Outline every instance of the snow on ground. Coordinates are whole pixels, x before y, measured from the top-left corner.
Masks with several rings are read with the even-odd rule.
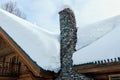
[[[101,25],[101,27],[105,27],[105,29],[107,30],[106,28],[109,27],[113,28],[112,27],[112,26],[116,28],[112,29],[112,31],[107,34],[96,41],[93,41],[95,42],[91,44],[86,47],[81,49],[74,53],[73,59],[73,63],[76,64],[80,64],[94,61],[108,59],[115,58],[120,56],[120,16],[115,16],[117,17],[112,18],[107,21],[106,20],[104,25]],[[94,34],[96,35],[96,31]],[[89,36],[88,38],[90,38]],[[88,41],[89,43],[89,40]]]
[[[30,56],[32,60],[33,60],[41,67],[46,70],[49,70],[57,72],[59,70],[60,66],[60,48],[59,33],[57,34],[51,32],[41,28],[28,22],[17,17],[11,14],[0,9],[0,25],[9,35],[26,53]],[[87,26],[81,29],[79,27],[78,32],[78,38],[77,47],[76,47],[78,51],[74,53],[73,60],[74,64],[79,64],[93,61],[98,60],[109,58],[112,58],[120,56],[119,54],[120,50],[119,48],[120,46],[119,41],[120,43],[119,33],[120,35],[120,16],[115,16],[117,17],[110,18],[110,19]]]

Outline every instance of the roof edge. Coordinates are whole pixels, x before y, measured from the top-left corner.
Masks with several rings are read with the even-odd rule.
[[[40,67],[35,61],[31,59],[29,55],[17,44],[8,34],[0,25],[0,35],[8,42],[11,47],[15,49],[15,50],[19,55],[25,62],[28,66],[30,70],[34,73],[35,76],[43,76],[39,74],[46,71]]]

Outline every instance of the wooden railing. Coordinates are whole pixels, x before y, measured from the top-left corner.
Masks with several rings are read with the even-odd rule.
[[[20,63],[16,63],[4,62],[5,63],[1,62],[0,63],[0,76],[6,76],[11,77],[18,76],[20,72]]]

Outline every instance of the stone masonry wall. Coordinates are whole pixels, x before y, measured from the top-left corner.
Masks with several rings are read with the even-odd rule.
[[[73,66],[72,56],[75,51],[76,51],[75,48],[77,40],[77,31],[75,18],[74,14],[72,10],[68,8],[65,8],[65,9],[59,12],[60,18],[60,25],[61,37],[60,46],[61,50],[60,48],[61,62],[61,70],[59,76],[56,80],[91,80],[89,79],[84,76],[80,74],[79,74],[73,70],[72,66]]]

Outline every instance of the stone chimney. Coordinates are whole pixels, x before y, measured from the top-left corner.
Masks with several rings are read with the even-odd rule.
[[[72,60],[72,55],[75,51],[75,48],[77,40],[77,30],[76,25],[75,18],[74,14],[72,10],[68,8],[65,8],[65,9],[60,12],[59,11],[60,19],[60,26],[61,36],[60,40],[61,38],[60,43],[60,47],[61,51],[60,49],[61,59],[61,67],[63,70],[65,66],[66,68],[66,65],[68,69],[70,69],[72,65],[73,61]]]
[[[56,80],[89,80],[87,79],[82,79],[84,76],[75,72],[73,69],[73,62],[72,57],[73,53],[77,50],[75,48],[77,40],[77,31],[75,17],[73,11],[69,8],[65,8],[65,9],[59,12],[60,20],[60,29],[61,33],[60,33],[61,35],[60,40],[61,38],[60,43],[60,50],[61,68],[59,76]]]

